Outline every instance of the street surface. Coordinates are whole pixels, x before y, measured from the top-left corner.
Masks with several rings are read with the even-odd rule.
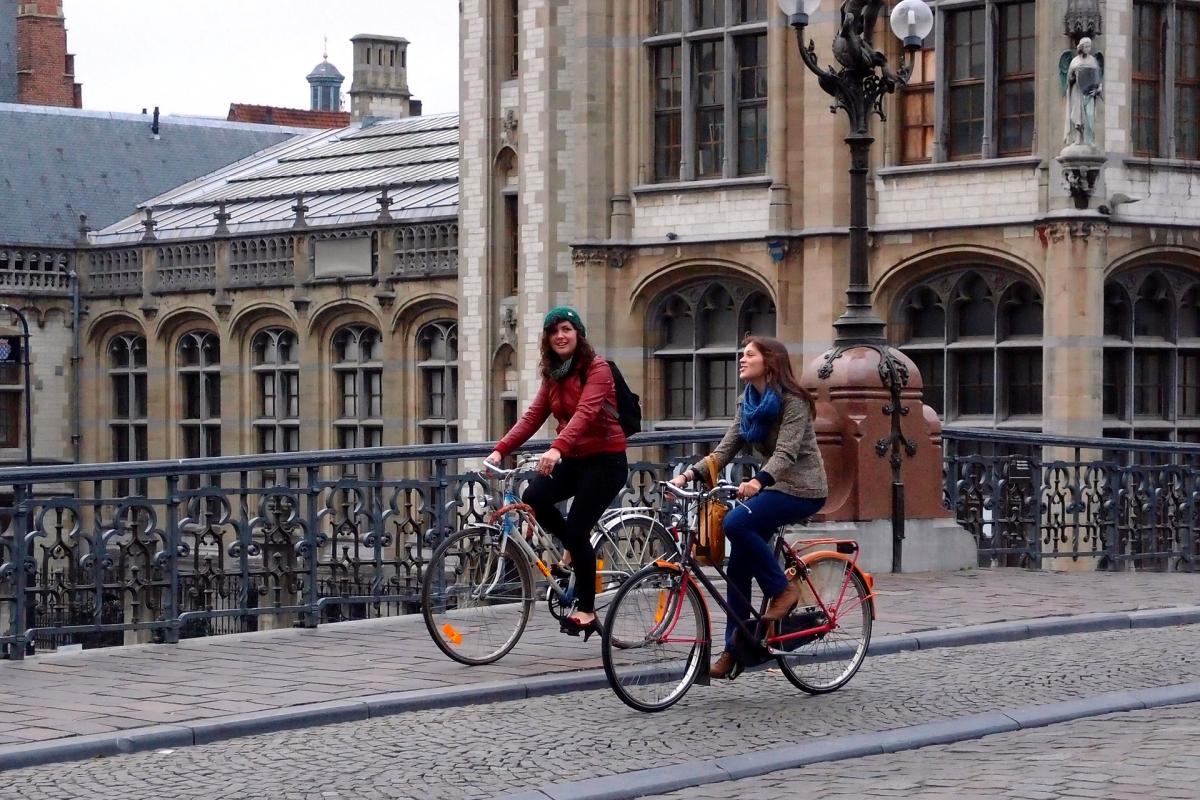
[[[876,731],[988,711],[1080,698],[1120,689],[1165,686],[1200,680],[1200,626],[1049,637],[1019,642],[905,653],[868,659],[858,676],[842,691],[821,697],[803,696],[774,671],[749,674],[732,683],[695,688],[679,705],[662,714],[644,715],[624,707],[608,689],[514,702],[421,712],[183,748],[5,772],[0,797],[33,800],[91,797],[156,800],[160,798],[271,798],[275,800],[482,798],[556,782],[608,775],[788,745],[819,737]],[[1072,737],[1064,728],[1047,728],[953,746],[871,759],[812,767],[801,771],[810,793],[800,793],[797,778],[781,772],[746,782],[746,797],[922,797],[898,787],[914,784],[934,797],[1010,797],[1031,800],[1059,797],[1052,789],[1015,793],[1018,787],[1060,785],[1062,776],[1092,772],[1149,784],[1190,773],[1195,786],[1199,706],[1145,713],[1146,721],[1125,727],[1121,721],[1144,715],[1121,715]],[[1104,730],[1122,733],[1105,755],[1085,746],[1088,761],[1074,761],[1069,754],[1082,743],[1107,741]],[[732,784],[719,784],[670,797],[739,797]],[[1114,754],[1123,746],[1142,755],[1116,771]],[[984,782],[977,793],[963,788],[962,777],[978,774]],[[1138,750],[1138,741],[1167,741],[1176,749],[1165,751],[1161,745]],[[305,665],[297,663],[293,677],[298,685],[305,679]],[[1163,758],[1179,762],[1172,770],[1159,769]],[[872,794],[875,780],[893,794]],[[1133,797],[1129,794],[1070,795],[1082,797]],[[1138,793],[1140,800],[1179,795]],[[967,769],[972,759],[986,762]]]
[[[432,643],[419,616],[324,625],[315,630],[290,629],[189,640],[176,645],[147,645],[42,655],[23,661],[0,661],[0,746],[59,739],[79,734],[100,734],[163,723],[200,720],[333,700],[599,668],[599,645],[561,635],[541,603],[516,649],[495,665],[471,668],[449,661]],[[877,576],[878,610],[874,636],[1017,619],[1200,604],[1197,575],[1137,573],[1059,573],[1006,569]],[[1041,649],[1058,647],[1053,640],[1033,644]]]
[[[1039,729],[997,735],[974,741],[781,771],[760,778],[721,783],[645,798],[651,800],[807,800],[819,798],[903,798],[915,800],[964,800],[971,797],[998,800],[1194,800],[1200,793],[1200,708],[1193,704],[1097,717]]]

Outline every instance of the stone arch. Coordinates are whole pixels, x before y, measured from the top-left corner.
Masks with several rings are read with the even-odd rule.
[[[154,339],[160,343],[174,340],[182,333],[184,328],[198,327],[218,332],[220,327],[215,317],[209,312],[196,306],[185,306],[163,314],[154,328]]]
[[[330,301],[315,310],[310,317],[306,332],[311,336],[325,338],[336,329],[354,322],[372,325],[381,332],[384,328],[377,312],[366,302],[352,297]],[[344,314],[344,319],[338,316]]]
[[[1014,254],[991,247],[975,245],[954,245],[931,249],[899,261],[884,271],[875,282],[875,294],[879,307],[886,308],[893,306],[898,296],[933,273],[956,267],[972,264],[997,270],[1014,272],[1032,284],[1039,292],[1044,294],[1044,280],[1039,270],[1030,262]]]
[[[775,287],[763,279],[762,275],[753,269],[740,263],[722,259],[702,258],[692,258],[675,262],[655,271],[637,283],[630,293],[629,300],[634,313],[644,313],[657,299],[673,289],[692,282],[695,278],[697,268],[704,268],[706,277],[714,278],[734,278],[753,285],[766,294],[774,302],[778,302]]]
[[[299,325],[295,315],[283,305],[278,303],[260,301],[239,310],[232,317],[228,327],[230,339],[238,341],[249,338],[255,328],[261,327],[264,322],[298,331]]]
[[[411,331],[421,318],[431,312],[443,312],[457,319],[459,302],[456,297],[445,293],[432,293],[419,295],[411,298],[402,303],[392,316],[389,327],[390,332],[393,336],[402,335],[406,331]]]

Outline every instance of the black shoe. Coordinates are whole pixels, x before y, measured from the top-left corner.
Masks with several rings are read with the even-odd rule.
[[[574,616],[567,616],[560,623],[560,631],[568,635],[578,637],[582,632],[584,641],[587,642],[592,633],[603,633],[597,616],[587,623],[580,623]]]

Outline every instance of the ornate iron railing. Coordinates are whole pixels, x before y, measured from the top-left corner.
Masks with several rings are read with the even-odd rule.
[[[1073,438],[1039,434],[944,428],[944,499],[959,523],[976,537],[981,565],[1045,566],[1048,559],[1095,559],[1097,569],[1194,570],[1200,565],[1200,445],[1114,439]]]
[[[169,461],[0,469],[0,648],[17,659],[34,646],[49,647],[73,641],[94,646],[153,637],[171,643],[182,637],[296,624],[315,627],[319,621],[410,612],[417,608],[422,570],[431,550],[444,533],[485,513],[485,485],[465,468],[491,451],[486,445],[437,445]],[[717,440],[720,429],[640,435],[633,441],[647,457],[632,466],[623,505],[647,505],[655,501],[655,479],[668,476],[669,466],[703,443]],[[145,486],[143,494],[123,496],[119,486]],[[663,461],[653,456],[665,446],[680,457]],[[547,447],[549,442],[532,442],[529,448]]]
[[[422,570],[433,546],[445,532],[485,513],[484,484],[460,462],[485,456],[489,446],[457,444],[171,461],[0,469],[0,650],[19,659],[30,649],[74,642],[90,646],[117,644],[139,636],[170,642],[186,637],[408,612],[416,609]],[[944,428],[944,498],[960,524],[976,537],[981,565],[1052,566],[1055,559],[1092,559],[1100,569],[1195,569],[1200,560],[1200,445],[1068,438],[1035,434]],[[623,504],[655,504],[654,482],[722,430],[640,434],[632,440],[632,464]],[[120,487],[146,487],[137,495],[124,495]],[[531,451],[549,443],[530,442]]]

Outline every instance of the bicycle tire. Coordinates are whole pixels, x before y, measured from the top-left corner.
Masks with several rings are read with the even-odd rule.
[[[604,609],[613,598],[617,589],[631,576],[661,558],[671,561],[678,561],[678,544],[663,524],[647,514],[638,513],[614,517],[606,524],[603,520],[594,531],[591,540],[597,558],[597,578],[596,609]],[[550,615],[560,621],[575,611],[574,600],[564,603],[562,596],[547,586],[546,599]]]
[[[677,561],[679,556],[678,545],[674,538],[664,525],[656,519],[646,514],[631,514],[627,516],[616,517],[594,535],[592,543],[596,553],[599,573],[601,560],[604,565],[597,594],[614,591],[636,573],[659,560]]]
[[[627,705],[642,712],[660,712],[670,707],[685,695],[709,659],[711,637],[707,608],[691,580],[681,591],[680,582],[686,580],[681,570],[650,566],[628,579],[617,592],[606,617],[601,652],[605,673],[612,691]]]
[[[804,641],[785,654],[778,654],[776,658],[783,674],[796,687],[809,694],[823,694],[835,691],[851,680],[865,659],[871,636],[872,624],[870,593],[858,572],[852,569],[850,562],[831,555],[818,556],[807,563],[810,577],[829,613],[835,626],[833,630]],[[802,602],[791,613],[824,616],[807,585],[801,581]],[[848,573],[849,583],[845,583]]]
[[[442,652],[455,661],[468,665],[481,665],[495,662],[509,652],[519,640],[531,615],[534,588],[529,562],[515,544],[508,542],[503,554],[493,528],[458,530],[435,549],[426,567],[422,583],[421,600],[422,616],[432,639]]]

